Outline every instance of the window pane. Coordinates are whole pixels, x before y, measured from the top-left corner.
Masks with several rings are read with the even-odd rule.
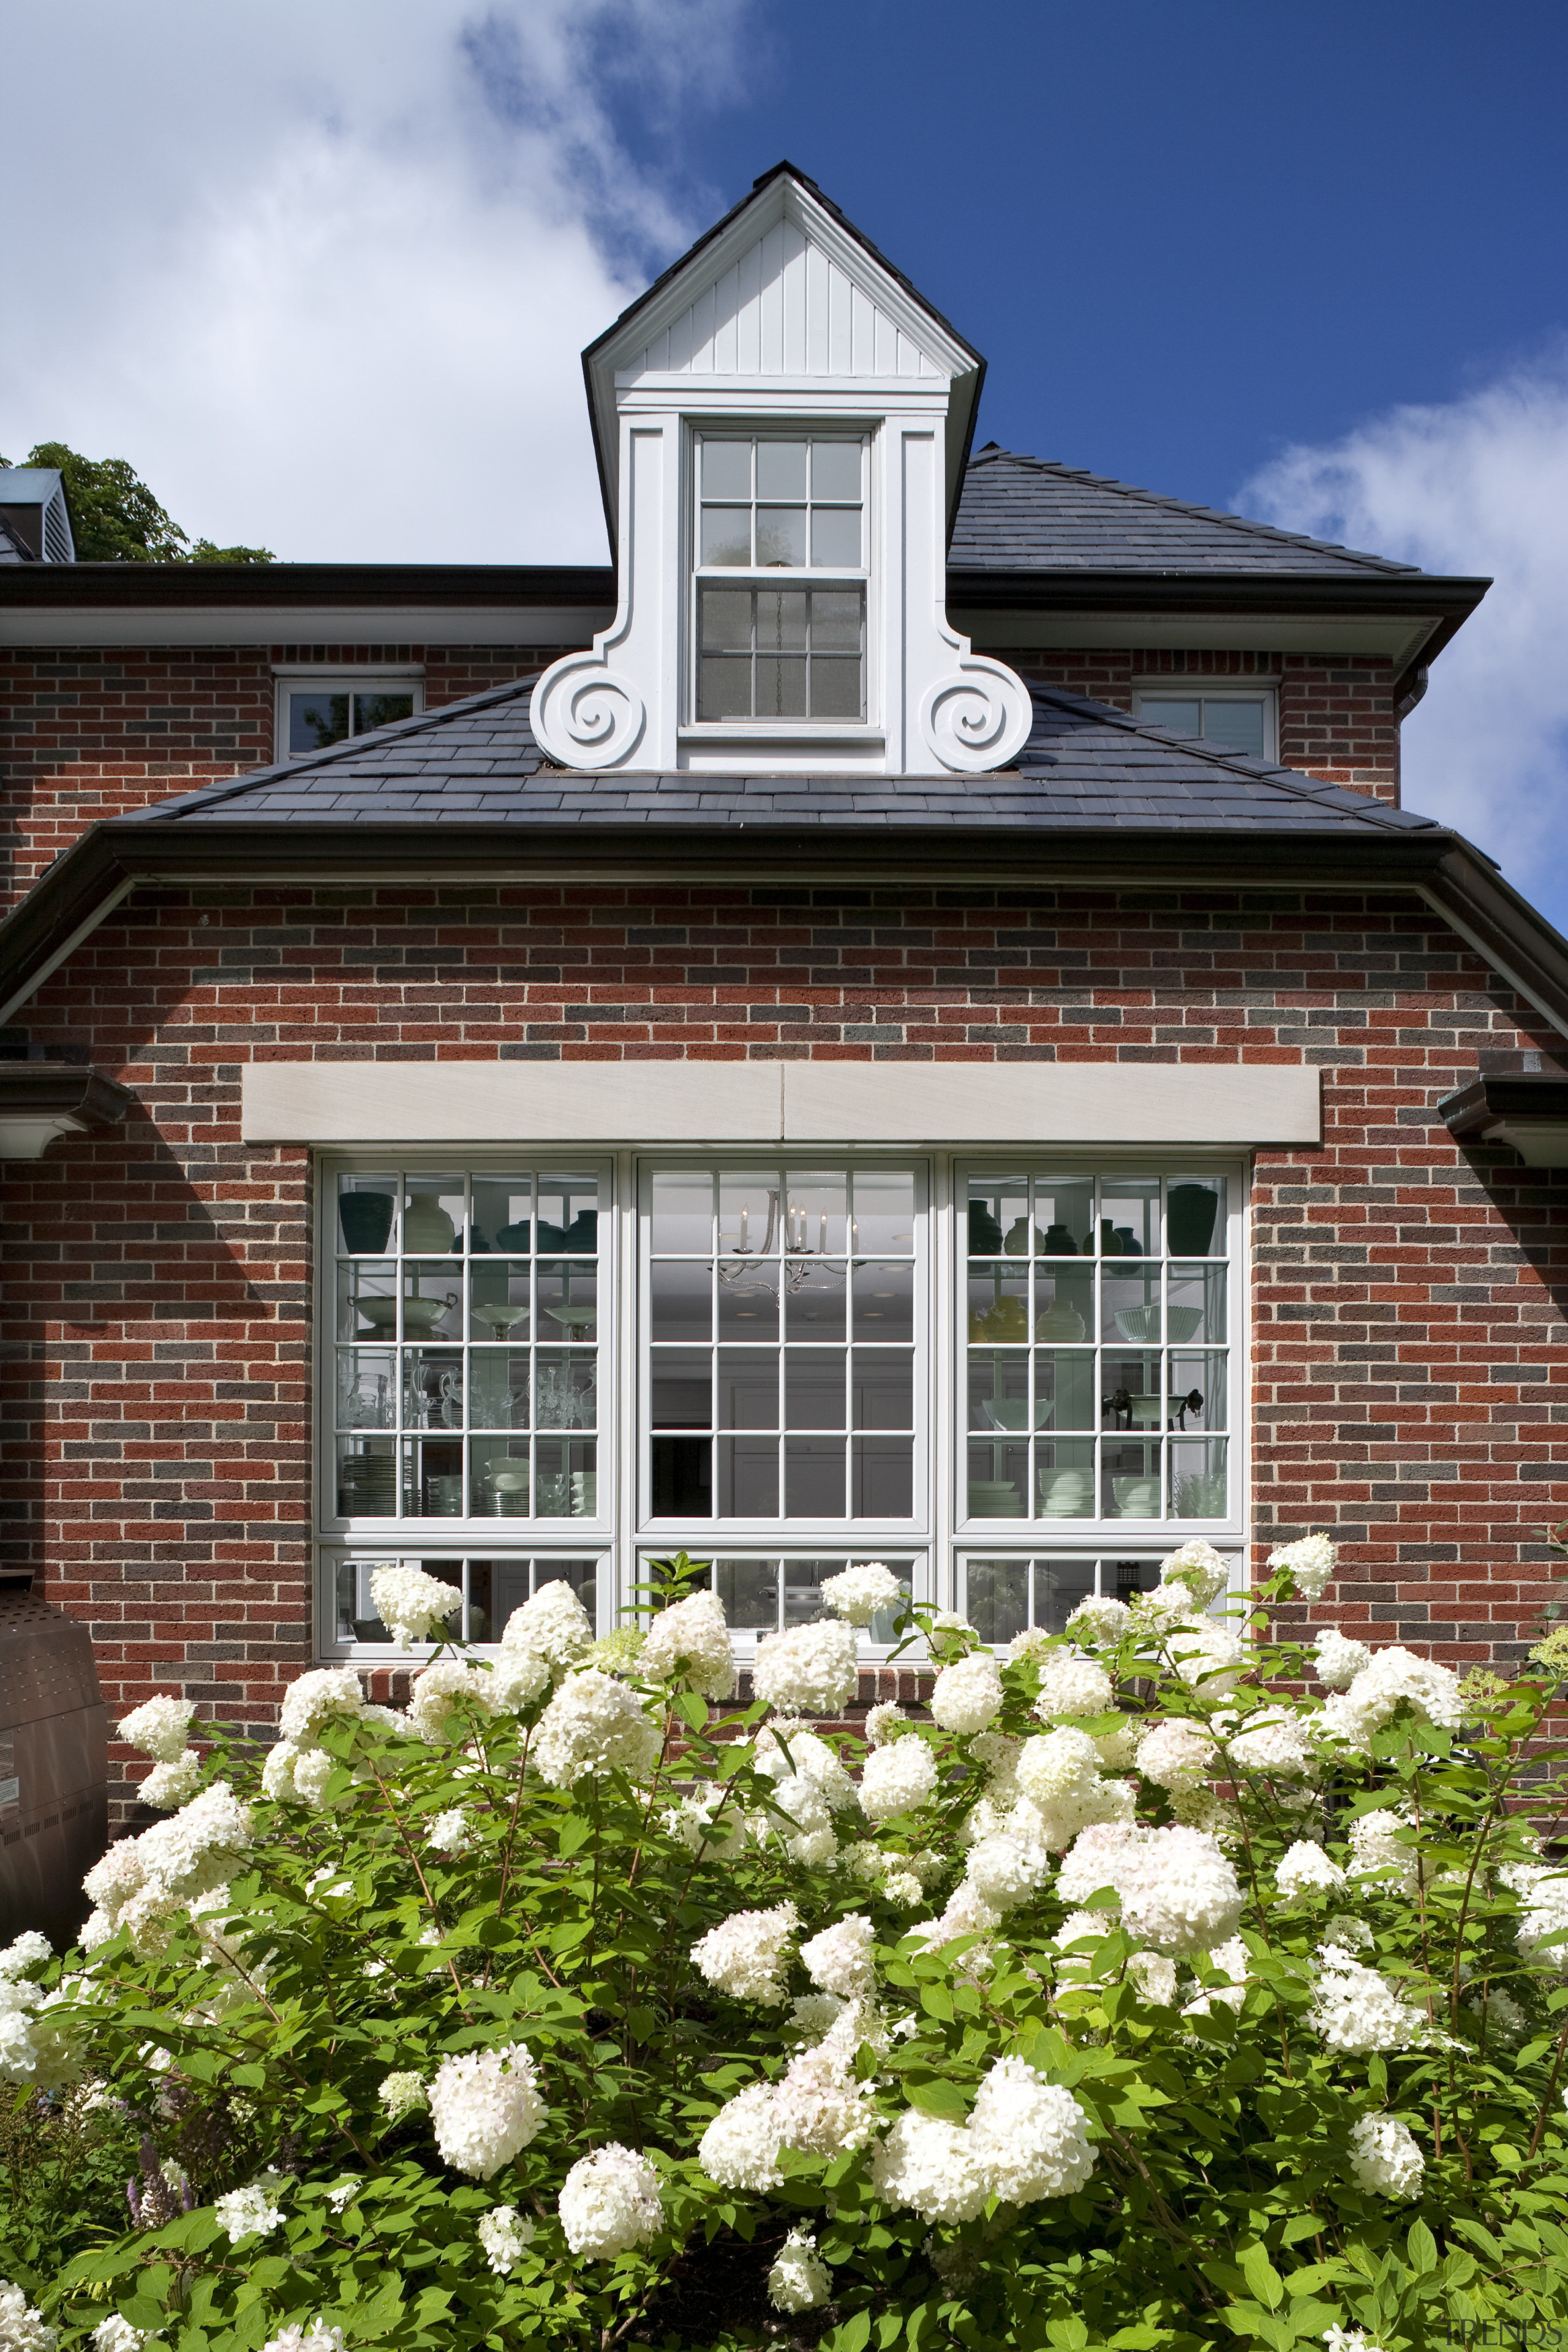
[[[776,1341],[778,1335],[778,1270],[776,1265],[742,1262],[721,1265],[718,1301],[720,1339],[755,1343]]]
[[[802,566],[806,562],[806,511],[804,508],[758,507],[756,521],[757,565]]]
[[[787,1175],[784,1236],[785,1250],[823,1255],[841,1255],[846,1246],[845,1224],[849,1181],[845,1171],[789,1171]]]
[[[702,444],[701,488],[705,497],[746,499],[751,497],[752,445],[749,440],[704,440]]]
[[[853,1179],[853,1223],[850,1239],[851,1249],[880,1255],[912,1255],[914,1244],[915,1195],[913,1174],[905,1170],[858,1171]]]
[[[475,1349],[470,1358],[470,1417],[473,1427],[492,1429],[528,1428],[530,1421],[530,1358],[526,1349]],[[588,1401],[587,1426],[593,1426],[593,1384],[591,1379],[579,1384],[579,1401]]]
[[[803,718],[806,716],[805,660],[805,656],[766,656],[759,654],[756,659],[755,715],[761,718]]]
[[[860,1430],[911,1430],[914,1424],[913,1358],[908,1350],[861,1349],[855,1349],[851,1374],[854,1426]]]
[[[412,717],[414,709],[413,693],[405,692],[358,693],[354,696],[354,730],[356,734]]]
[[[652,1361],[650,1406],[652,1427],[668,1430],[706,1430],[711,1425],[710,1360],[707,1350],[655,1349]]]
[[[306,691],[291,693],[289,698],[289,748],[291,756],[317,751],[347,739],[350,729],[350,698],[346,693],[335,695]]]
[[[1037,1447],[1037,1513],[1044,1519],[1091,1517],[1096,1515],[1093,1440],[1070,1440],[1042,1444]]]
[[[858,657],[817,656],[812,659],[810,687],[812,718],[858,719],[862,711],[861,666]]]
[[[1264,751],[1264,710],[1261,701],[1204,700],[1202,734],[1207,739],[1239,752],[1260,758]]]
[[[811,532],[812,563],[818,566],[858,567],[861,561],[860,510],[857,508],[813,509]]]
[[[699,719],[715,720],[752,716],[752,688],[751,667],[749,657],[703,656],[700,663],[699,697]]]
[[[718,1513],[721,1517],[748,1518],[778,1517],[778,1439],[772,1437],[722,1436],[715,1441],[719,1465]]]
[[[973,1518],[1023,1518],[1026,1510],[1025,1484],[1028,1467],[1028,1447],[1025,1444],[985,1444],[972,1443],[968,1448],[967,1503],[969,1516]]]
[[[738,1631],[772,1631],[777,1623],[779,1584],[778,1562],[771,1560],[720,1559],[714,1565],[714,1586],[731,1627]]]
[[[913,1339],[913,1270],[906,1264],[857,1265],[853,1276],[855,1337],[881,1341]]]
[[[807,487],[805,442],[763,440],[757,443],[757,495],[759,499],[805,499]]]
[[[805,650],[807,594],[804,590],[756,592],[756,646],[759,652],[800,652]]]
[[[721,1349],[718,1359],[718,1426],[724,1430],[775,1430],[778,1425],[778,1369],[775,1352],[771,1348],[755,1349]]]
[[[985,1643],[995,1644],[1009,1643],[1026,1627],[1028,1620],[1028,1559],[968,1559],[965,1570],[965,1613]]]
[[[751,564],[751,509],[704,507],[701,517],[700,560],[704,565],[744,567]]]
[[[844,1440],[792,1436],[785,1438],[786,1517],[840,1518],[847,1513]]]
[[[1034,1249],[1044,1255],[1093,1255],[1094,1221],[1092,1180],[1047,1178],[1036,1179],[1034,1189]]]
[[[844,1353],[838,1349],[791,1349],[786,1352],[785,1370],[786,1427],[795,1431],[822,1431],[843,1430],[846,1424],[846,1366]]]
[[[1027,1231],[1028,1189],[1026,1178],[976,1177],[970,1179],[968,1215],[968,1249],[971,1255],[987,1256],[1003,1255],[1005,1234],[1022,1222],[1026,1234]]]
[[[704,1263],[655,1263],[650,1275],[651,1338],[657,1342],[707,1341],[711,1334],[711,1274]]]
[[[858,442],[816,441],[812,445],[811,486],[813,498],[860,499],[862,485],[862,448]]]
[[[1093,1561],[1040,1559],[1034,1564],[1034,1623],[1051,1633],[1063,1631],[1068,1616],[1096,1589]]]
[[[1160,698],[1142,696],[1139,698],[1138,715],[1140,719],[1150,725],[1179,735],[1196,736],[1201,732],[1201,701],[1196,698]]]
[[[1218,1519],[1227,1516],[1226,1440],[1222,1438],[1197,1444],[1176,1443],[1172,1445],[1172,1517],[1182,1519]]]
[[[1035,1358],[1035,1427],[1066,1430],[1094,1430],[1100,1419],[1094,1357],[1090,1351],[1041,1351]]]
[[[707,651],[749,653],[751,646],[752,596],[748,590],[724,590],[704,585],[700,595],[702,647]]]
[[[1222,1265],[1172,1265],[1169,1271],[1169,1339],[1177,1347],[1202,1340],[1223,1344],[1226,1339],[1226,1269]]]
[[[711,1441],[706,1438],[656,1436],[651,1440],[651,1512],[654,1517],[705,1519],[712,1517],[711,1468]]]
[[[841,1341],[847,1336],[846,1269],[842,1265],[817,1262],[805,1266],[796,1265],[790,1273],[786,1317],[787,1336],[795,1340]]]
[[[857,1436],[852,1440],[852,1516],[868,1518],[909,1518],[913,1511],[913,1441],[910,1437]]]
[[[817,590],[811,593],[812,648],[816,652],[860,652],[864,599],[862,591]]]
[[[1102,1256],[1148,1256],[1158,1253],[1160,1246],[1160,1186],[1157,1180],[1107,1179],[1101,1184],[1100,1247]]]
[[[712,1247],[713,1188],[711,1175],[704,1171],[660,1171],[653,1176],[651,1190],[651,1246],[656,1253],[708,1253]]]
[[[1225,1255],[1227,1242],[1225,1216],[1226,1185],[1225,1178],[1172,1181],[1167,1189],[1167,1250],[1173,1257],[1220,1256]]]

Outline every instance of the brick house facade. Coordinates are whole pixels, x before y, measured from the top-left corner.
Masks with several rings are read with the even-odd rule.
[[[59,1100],[59,1139],[7,1165],[5,1556],[91,1628],[110,1707],[177,1685],[222,1719],[268,1729],[283,1682],[316,1657],[348,1657],[384,1685],[407,1670],[364,1613],[363,1564],[393,1552],[450,1564],[481,1639],[540,1573],[572,1573],[611,1623],[640,1559],[707,1542],[741,1623],[786,1621],[825,1570],[875,1551],[951,1605],[1047,1622],[1087,1577],[1135,1579],[1187,1531],[1247,1561],[1306,1528],[1331,1527],[1347,1559],[1334,1601],[1347,1628],[1470,1664],[1517,1657],[1547,1592],[1543,1523],[1568,1511],[1551,1370],[1563,1339],[1568,1190],[1550,1143],[1568,1013],[1568,949],[1475,851],[1399,805],[1398,726],[1431,659],[1482,592],[992,451],[961,452],[946,602],[994,697],[1023,711],[1005,761],[943,769],[936,753],[877,772],[798,733],[721,772],[694,725],[672,764],[562,757],[549,678],[597,659],[616,693],[651,695],[596,651],[629,609],[628,571],[492,581],[505,629],[461,641],[373,620],[353,580],[212,583],[199,643],[174,644],[166,581],[95,583],[89,566],[15,567],[0,580],[16,907],[0,932],[10,1107]],[[423,670],[424,714],[290,762],[272,741],[278,672],[392,661]],[[793,173],[782,198],[894,314],[901,281]],[[611,333],[648,333],[749,229],[743,205]],[[1250,725],[1270,730],[1256,753],[1171,723],[1175,699],[1226,697]],[[376,593],[427,623],[440,583],[415,567]],[[70,1110],[87,1070],[121,1092],[112,1109]],[[341,1206],[397,1201],[402,1236]],[[215,636],[242,597],[246,642]]]

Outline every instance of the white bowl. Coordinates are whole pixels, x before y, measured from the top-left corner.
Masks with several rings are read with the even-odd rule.
[[[456,1299],[456,1293],[441,1300],[416,1296],[402,1299],[404,1332],[408,1337],[427,1337],[446,1317]],[[399,1301],[395,1297],[371,1297],[355,1301],[356,1313],[376,1330],[390,1334],[395,1328]]]
[[[1151,1344],[1158,1342],[1160,1334],[1160,1307],[1158,1302],[1142,1307],[1115,1310],[1113,1318],[1118,1331],[1123,1339],[1135,1344]]]

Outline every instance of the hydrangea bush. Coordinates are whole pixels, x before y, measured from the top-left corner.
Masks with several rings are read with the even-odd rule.
[[[1552,1719],[1568,1643],[1552,1633],[1512,1687],[1472,1686],[1405,1650],[1279,1639],[1270,1607],[1329,1591],[1334,1547],[1321,1534],[1275,1553],[1263,1593],[1226,1612],[1224,1563],[1202,1542],[1173,1553],[1154,1592],[1084,1603],[1065,1628],[992,1654],[963,1622],[901,1601],[904,1632],[937,1665],[929,1719],[883,1703],[861,1738],[814,1729],[853,1689],[856,1628],[890,1602],[887,1571],[856,1568],[825,1590],[836,1615],[762,1643],[752,1705],[734,1706],[735,1657],[717,1604],[680,1560],[637,1625],[598,1643],[572,1591],[552,1583],[515,1614],[488,1657],[441,1639],[448,1591],[406,1570],[377,1603],[435,1649],[402,1712],[369,1705],[347,1669],[301,1675],[267,1759],[217,1737],[164,1822],[113,1848],[87,1882],[96,1906],[79,1951],[58,1960],[34,1937],[0,1955],[0,2072],[22,2098],[96,2099],[140,2137],[122,2238],[0,2286],[0,2347],[275,2352],[763,2344],[1194,2352],[1235,2343],[1419,2352],[1471,2328],[1568,2321],[1568,1873],[1552,1855],[1563,1784]],[[154,1700],[126,1728],[188,1780],[184,1708]]]

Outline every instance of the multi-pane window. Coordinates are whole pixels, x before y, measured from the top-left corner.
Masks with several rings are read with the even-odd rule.
[[[321,1636],[330,1648],[380,1642],[369,1578],[383,1557],[408,1555],[461,1591],[468,1639],[498,1640],[510,1612],[544,1580],[573,1580],[607,1632],[662,1558],[682,1549],[709,1561],[732,1625],[744,1639],[815,1616],[822,1580],[854,1559],[882,1559],[920,1595],[964,1610],[989,1641],[1060,1622],[1085,1594],[1138,1589],[1187,1531],[1234,1543],[1245,1523],[1238,1312],[1239,1171],[1168,1161],[1070,1163],[1038,1154],[678,1152],[580,1157],[422,1156],[333,1167],[322,1190],[322,1449],[317,1497]]]
[[[461,1594],[464,1606],[449,1622],[451,1633],[476,1643],[500,1641],[509,1616],[547,1581],[568,1581],[593,1616],[595,1611],[599,1562],[595,1557],[531,1557],[513,1554],[496,1558],[444,1555],[405,1561]],[[372,1574],[384,1560],[379,1556],[339,1556],[330,1562],[338,1641],[385,1643],[393,1639],[377,1614],[372,1592]]]
[[[971,1519],[1209,1521],[1226,1517],[1230,1380],[1226,1179],[996,1171],[971,1174],[966,1198],[967,1516]]]
[[[432,1172],[396,1171],[341,1175],[336,1198],[337,1285],[334,1459],[338,1515],[344,1519],[597,1518],[600,1174],[591,1171]]]
[[[300,757],[414,715],[423,708],[423,686],[410,679],[371,686],[341,683],[283,686],[279,698],[279,735],[288,758]]]
[[[914,1515],[917,1180],[914,1169],[845,1171],[784,1166],[757,1169],[667,1168],[651,1171],[646,1184],[647,1381],[647,1509],[652,1518],[755,1520],[904,1520]]]
[[[696,442],[694,716],[700,721],[801,719],[861,720],[866,708],[866,578],[865,446],[860,436],[703,436]],[[780,573],[805,575],[785,583]]]
[[[1149,690],[1135,697],[1135,715],[1148,724],[1185,737],[1201,737],[1232,751],[1261,759],[1271,755],[1272,698],[1268,695],[1169,693]]]

